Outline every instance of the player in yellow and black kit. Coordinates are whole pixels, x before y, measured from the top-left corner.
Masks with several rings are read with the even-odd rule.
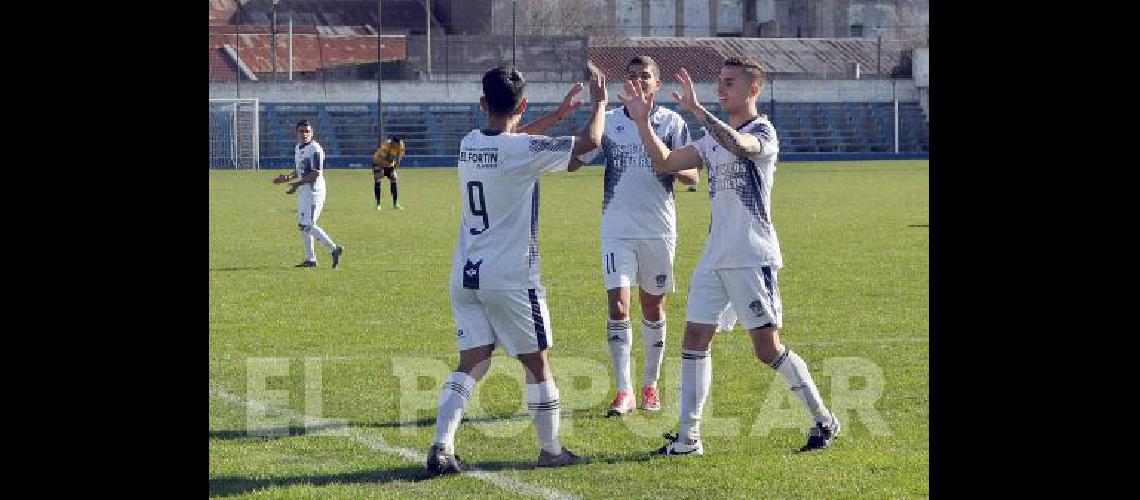
[[[398,178],[397,171],[405,154],[405,146],[400,135],[391,135],[388,140],[374,153],[373,161],[374,181],[374,193],[376,201],[376,209],[381,211],[382,179],[386,176],[390,181],[390,190],[393,200],[393,208],[400,211],[402,207],[398,202],[398,188],[397,184]]]

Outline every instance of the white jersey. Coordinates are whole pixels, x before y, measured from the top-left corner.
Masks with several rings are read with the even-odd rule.
[[[315,181],[310,184],[305,184],[301,186],[301,190],[310,190],[316,194],[323,193],[325,189],[325,180],[323,174],[323,167],[325,156],[323,149],[317,141],[313,140],[308,143],[299,143],[295,145],[295,167],[296,175],[300,178],[312,171],[317,171],[318,175]]]
[[[473,130],[460,143],[458,170],[461,211],[459,236],[453,260],[452,285],[472,289],[523,289],[539,287],[540,264],[538,250],[539,173],[568,169],[575,136],[551,137]]]
[[[766,116],[761,115],[742,126],[738,131],[756,136],[763,145],[764,152],[751,157],[738,157],[727,151],[708,133],[694,144],[708,170],[708,183],[712,207],[709,234],[699,265],[715,269],[771,266],[777,268],[782,266],[781,252],[771,216],[771,192],[778,150],[777,137],[773,126]]]
[[[601,238],[651,238],[676,237],[676,215],[673,191],[674,175],[657,175],[646,151],[637,127],[623,106],[606,112],[602,146],[581,157],[588,162],[603,149],[607,156],[604,178],[604,191],[601,228]],[[657,135],[671,151],[691,142],[687,126],[680,114],[658,105],[650,116],[650,125]]]

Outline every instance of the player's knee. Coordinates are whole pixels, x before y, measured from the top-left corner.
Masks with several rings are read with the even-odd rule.
[[[755,349],[755,354],[758,360],[766,364],[771,364],[777,358],[779,351],[777,348],[764,346],[766,347],[757,346]]]
[[[754,347],[754,351],[757,358],[762,362],[769,364],[775,360],[783,349],[778,334],[778,328],[770,324],[750,331]]]
[[[711,343],[716,331],[716,325],[707,325],[690,322],[687,322],[682,341],[682,348],[701,351],[709,351]]]
[[[757,342],[754,346],[755,354],[758,360],[766,364],[772,364],[779,355],[783,348],[778,342]]]
[[[644,319],[651,321],[660,321],[664,315],[664,300],[663,296],[647,299],[642,299],[642,310]]]
[[[460,359],[456,370],[466,374],[479,381],[488,370],[492,354],[495,346],[493,345],[482,346],[466,350],[460,352]]]
[[[625,320],[629,318],[629,305],[619,300],[612,300],[609,305],[609,315],[611,320]]]
[[[546,350],[541,350],[534,353],[522,354],[518,356],[519,361],[523,364],[526,372],[526,378],[528,383],[535,383],[544,381],[552,377],[548,360],[545,354]]]

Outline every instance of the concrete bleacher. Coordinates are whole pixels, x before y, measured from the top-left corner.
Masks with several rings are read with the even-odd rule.
[[[760,112],[769,116],[775,125],[782,153],[890,153],[894,151],[893,103],[843,102],[776,102],[762,102],[757,104]],[[292,165],[296,122],[306,118],[315,124],[317,139],[324,148],[333,167],[368,167],[379,140],[377,104],[373,103],[329,104],[307,103],[263,103],[260,109],[260,148],[263,168],[286,168]],[[425,104],[393,104],[384,106],[384,135],[398,134],[404,138],[407,149],[406,166],[451,164],[462,136],[484,124],[484,117],[477,104]],[[899,124],[899,152],[904,153],[929,153],[928,125],[917,101],[900,103]],[[585,105],[547,131],[547,135],[573,135],[587,123],[589,112]],[[541,103],[529,106],[523,118],[525,123],[551,112],[558,104]],[[701,127],[692,127],[690,131],[693,141],[701,138],[705,132]],[[719,116],[724,116],[718,103],[705,103],[706,107]],[[696,123],[689,112],[679,111],[688,124]],[[666,107],[676,110],[675,104],[669,103]]]

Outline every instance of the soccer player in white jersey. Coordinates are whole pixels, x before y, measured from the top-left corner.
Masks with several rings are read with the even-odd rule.
[[[673,268],[676,243],[676,220],[674,194],[674,177],[689,185],[697,183],[699,174],[696,168],[663,175],[657,173],[645,151],[642,138],[625,107],[607,111],[601,148],[587,154],[583,161],[588,162],[596,153],[605,150],[606,156],[601,233],[602,268],[608,303],[607,342],[614,371],[617,391],[606,416],[618,416],[628,414],[635,406],[631,376],[632,329],[629,312],[632,286],[638,286],[642,315],[642,337],[645,354],[644,374],[642,379],[639,408],[654,411],[661,408],[657,387],[666,338],[665,294],[675,291]],[[680,114],[650,102],[649,126],[669,149],[680,148],[690,142],[688,129]],[[627,78],[639,86],[645,94],[652,95],[660,88],[660,67],[650,56],[638,55],[627,64]]]
[[[313,139],[314,128],[308,120],[301,120],[296,126],[296,132],[299,142],[295,147],[295,168],[293,172],[275,177],[273,182],[277,184],[294,180],[285,194],[292,194],[299,190],[298,201],[298,226],[300,230],[306,257],[304,261],[294,267],[316,267],[317,263],[314,248],[314,238],[331,251],[332,267],[338,267],[344,247],[336,245],[323,229],[318,226],[317,222],[326,197],[326,186],[323,171],[325,153],[319,143]]]
[[[557,467],[578,463],[582,460],[562,446],[558,437],[560,413],[559,394],[546,356],[552,342],[550,317],[540,276],[538,241],[539,177],[541,173],[568,170],[571,158],[596,147],[602,135],[606,96],[604,77],[597,73],[590,81],[593,112],[585,130],[579,136],[549,137],[518,132],[516,127],[526,107],[523,76],[510,66],[499,66],[487,72],[482,80],[484,94],[479,103],[489,118],[485,129],[471,131],[460,143],[458,172],[461,218],[450,283],[450,297],[458,334],[459,366],[444,383],[440,393],[434,442],[428,454],[427,468],[434,473],[462,472],[464,466],[455,453],[454,438],[464,410],[477,381],[486,373],[495,345],[502,345],[510,356],[516,356],[525,368],[527,402],[533,418],[541,450],[536,464],[541,467]]]
[[[756,104],[765,75],[757,62],[731,57],[724,62],[717,85],[718,99],[731,124],[723,123],[698,102],[690,76],[683,67],[676,76],[683,91],[672,95],[705,126],[708,133],[693,144],[677,149],[670,149],[652,133],[648,117],[652,96],[627,83],[625,95],[619,96],[636,122],[658,173],[668,173],[706,165],[712,210],[708,240],[690,281],[686,330],[684,335],[681,366],[680,430],[657,454],[704,454],[700,433],[701,410],[709,393],[712,379],[710,345],[722,317],[730,307],[750,334],[757,358],[777,371],[816,420],[808,432],[808,440],[800,452],[827,447],[840,430],[840,423],[825,406],[803,359],[780,343],[778,332],[782,325],[782,307],[776,273],[783,263],[771,213],[771,191],[779,146],[774,129],[767,117],[758,114]]]

